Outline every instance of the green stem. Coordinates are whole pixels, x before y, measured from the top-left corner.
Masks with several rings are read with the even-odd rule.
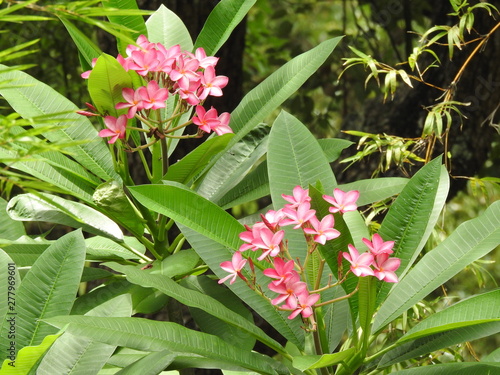
[[[148,262],[152,262],[153,260],[131,247],[125,243],[121,243],[121,245],[134,254],[140,257],[143,261]]]

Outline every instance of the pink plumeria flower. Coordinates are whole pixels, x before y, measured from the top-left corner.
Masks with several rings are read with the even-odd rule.
[[[316,211],[311,209],[310,208],[310,202],[305,202],[298,206],[296,209],[288,207],[284,207],[282,210],[284,214],[288,217],[288,219],[284,219],[280,222],[282,226],[294,224],[296,225],[292,229],[297,229],[301,227],[307,223],[311,218],[315,216]]]
[[[350,211],[355,211],[357,208],[356,202],[359,197],[359,191],[356,190],[345,192],[337,188],[335,188],[333,192],[334,196],[323,195],[323,199],[324,199],[334,207],[329,207],[329,211],[333,213],[339,212],[344,213]]]
[[[274,257],[278,255],[281,250],[280,246],[285,234],[283,230],[273,233],[268,227],[264,227],[258,231],[259,238],[254,239],[253,244],[258,248],[262,249],[263,253],[258,257],[259,262],[268,256]]]
[[[122,88],[122,95],[126,102],[121,102],[116,104],[115,108],[120,109],[129,108],[127,114],[127,118],[133,118],[137,112],[143,109],[143,100],[141,94],[139,90],[134,90],[131,88]]]
[[[126,131],[127,119],[126,115],[122,115],[117,118],[111,116],[107,116],[104,118],[104,122],[107,128],[100,131],[99,134],[100,137],[112,137],[108,141],[109,145],[115,143],[117,139],[121,139],[125,138]]]
[[[308,234],[314,235],[314,241],[323,245],[325,245],[326,241],[336,238],[340,236],[340,232],[333,228],[334,224],[334,218],[332,214],[325,216],[320,222],[315,215],[309,220],[309,224],[314,228],[303,228],[304,232]]]
[[[393,249],[395,241],[386,241],[384,242],[379,234],[377,233],[372,236],[372,241],[367,240],[369,239],[363,238],[362,240],[366,245],[374,256],[385,253],[386,254],[392,254],[393,252],[392,247]]]
[[[171,71],[176,60],[181,54],[181,49],[179,44],[175,45],[167,49],[160,43],[156,43],[156,47],[159,52],[158,58],[159,60],[159,64],[156,70],[169,74]]]
[[[373,264],[374,268],[374,274],[379,280],[383,280],[387,282],[395,283],[399,281],[395,271],[399,268],[401,261],[400,259],[395,257],[389,258],[389,254],[385,253],[381,253],[375,257]]]
[[[348,246],[349,253],[345,252],[343,253],[343,257],[351,264],[350,268],[353,273],[358,277],[369,276],[374,276],[374,271],[370,267],[374,261],[374,257],[371,253],[367,252],[360,254],[356,248],[350,244]]]
[[[307,318],[313,314],[312,306],[319,300],[320,296],[319,294],[309,294],[306,289],[305,291],[297,295],[297,299],[288,299],[286,304],[282,306],[283,309],[288,310],[292,310],[292,312],[287,319],[294,319],[297,315],[301,314],[303,318]]]
[[[216,76],[214,66],[208,66],[203,73],[201,77],[201,85],[203,89],[199,97],[202,100],[206,99],[209,95],[219,97],[223,95],[222,90],[228,83],[228,77],[224,76]]]
[[[180,88],[185,88],[189,87],[190,81],[198,81],[200,78],[199,74],[196,72],[199,67],[199,61],[196,59],[187,57],[180,55],[176,60],[176,62],[172,69],[170,73],[170,78],[174,81],[178,83]]]
[[[255,240],[260,238],[260,233],[259,233],[261,229],[266,227],[265,223],[257,222],[251,227],[245,225],[246,231],[239,234],[240,239],[247,243],[240,246],[239,251],[242,252],[250,249],[255,252],[258,248],[254,243]]]
[[[284,199],[290,203],[290,204],[285,205],[285,207],[295,208],[302,204],[303,203],[309,202],[311,201],[311,197],[309,195],[309,191],[308,189],[304,189],[300,186],[299,185],[293,188],[293,196],[282,194],[283,199]]]
[[[156,81],[149,81],[147,86],[138,88],[140,96],[142,100],[142,105],[144,109],[151,109],[155,110],[161,108],[165,108],[168,95],[168,90],[165,88],[160,88]]]
[[[230,274],[217,282],[220,284],[224,283],[227,280],[231,278],[230,284],[234,283],[237,277],[245,278],[241,273],[241,271],[246,264],[247,260],[242,258],[241,252],[235,252],[232,257],[232,260],[223,262],[219,266]]]
[[[215,67],[219,59],[219,58],[212,56],[207,56],[205,50],[201,47],[196,49],[195,53],[195,57],[199,62],[200,67],[205,69],[210,66]]]
[[[229,125],[230,119],[230,114],[227,112],[225,112],[218,116],[219,124],[211,128],[217,135],[221,135],[231,133],[233,133],[233,131]]]
[[[268,286],[271,291],[280,294],[270,302],[274,305],[277,305],[285,301],[291,300],[295,300],[297,294],[300,294],[307,290],[307,286],[305,282],[300,281],[300,276],[296,271],[292,271],[292,275],[284,282],[277,285],[272,281]]]
[[[275,210],[270,210],[264,215],[260,214],[262,218],[267,227],[274,231],[280,226],[280,223],[285,217],[284,213],[280,210],[274,211]]]
[[[278,257],[275,257],[273,262],[274,268],[269,268],[264,270],[263,273],[264,275],[274,279],[277,279],[272,282],[274,285],[278,285],[284,282],[294,274],[294,267],[295,263],[292,259],[286,262],[282,259]]]
[[[157,57],[157,50],[149,50],[145,51],[132,51],[131,58],[127,65],[130,70],[135,70],[138,74],[142,76],[146,76],[150,71],[155,71],[158,65],[159,65],[159,61]]]
[[[200,82],[198,81],[190,81],[188,86],[182,88],[177,84],[174,85],[175,92],[184,100],[190,105],[195,106],[197,106],[200,102],[200,100],[197,94],[198,88],[199,90]]]
[[[208,133],[212,132],[212,128],[218,126],[220,122],[218,116],[216,109],[211,107],[207,112],[204,107],[200,105],[197,105],[195,110],[197,115],[192,118],[193,123],[199,126],[201,130],[202,130]]]

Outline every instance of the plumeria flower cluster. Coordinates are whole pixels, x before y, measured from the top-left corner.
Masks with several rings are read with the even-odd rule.
[[[198,126],[198,134],[184,137],[200,137],[204,132],[209,133],[213,131],[219,135],[233,132],[229,126],[230,117],[229,113],[218,114],[216,109],[212,107],[206,111],[202,105],[209,96],[219,97],[223,95],[222,90],[228,83],[228,77],[216,74],[215,68],[218,61],[217,57],[207,55],[203,48],[199,48],[193,53],[186,51],[182,51],[178,44],[168,48],[160,43],[152,43],[143,34],[137,39],[137,45],[129,45],[126,49],[126,56],[118,55],[117,60],[126,71],[135,71],[142,79],[145,85],[137,88],[123,88],[122,92],[123,100],[116,105],[116,109],[127,109],[127,113],[118,117],[106,116],[104,122],[107,128],[99,133],[101,137],[111,137],[108,143],[114,143],[118,139],[125,139],[127,120],[135,117],[150,127],[150,136],[162,137],[169,136],[172,132],[192,123]],[[168,122],[159,127],[148,118],[151,112],[166,107],[166,102],[170,95],[178,95],[180,100],[172,119],[195,108],[196,115],[188,122],[169,129]],[[92,70],[83,73],[82,78],[89,78]],[[80,113],[87,115],[92,114],[82,110]],[[93,59],[93,66],[97,60]],[[156,123],[161,121],[156,118]]]
[[[290,311],[289,320],[300,315],[304,320],[308,319],[312,326],[315,327],[313,307],[335,302],[335,300],[320,302],[320,291],[334,286],[344,281],[347,274],[336,284],[314,290],[310,290],[304,276],[307,263],[318,245],[325,245],[327,241],[333,240],[340,236],[340,232],[334,228],[335,220],[332,213],[318,219],[316,211],[311,208],[311,198],[308,190],[296,185],[291,195],[281,195],[287,203],[278,211],[271,210],[261,216],[261,220],[251,226],[245,225],[246,230],[238,236],[244,242],[233,255],[232,260],[220,263],[221,268],[230,274],[219,280],[219,284],[229,280],[231,285],[240,277],[249,287],[266,296],[265,292],[256,283],[255,266],[251,257],[244,258],[242,254],[248,250],[259,253],[257,260],[266,263],[270,266],[263,270],[263,274],[271,279],[266,289],[277,294],[273,299],[265,297],[280,310]],[[376,233],[371,240],[363,239],[371,251],[360,255],[353,246],[349,244],[349,253],[339,253],[352,264],[350,271],[357,276],[365,276],[372,275],[389,282],[396,282],[397,278],[394,272],[399,265],[399,258],[388,258],[394,245],[393,241],[384,242]],[[324,195],[322,199],[331,204],[328,211],[340,214],[357,210],[356,200],[360,197],[358,191],[345,192],[339,189],[335,189],[332,196]],[[302,231],[308,244],[307,254],[302,264],[290,256],[283,226],[290,226],[294,229]],[[242,272],[247,263],[250,267],[250,281]]]

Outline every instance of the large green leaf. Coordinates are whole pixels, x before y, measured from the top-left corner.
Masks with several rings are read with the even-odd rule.
[[[15,240],[22,236],[26,235],[26,232],[24,226],[21,222],[13,220],[7,215],[6,216],[7,201],[0,197],[0,239],[5,240]]]
[[[185,225],[218,242],[232,249],[237,249],[241,242],[239,239],[238,234],[244,231],[244,227],[240,224],[229,214],[213,203],[197,194],[191,190],[175,185],[142,185],[128,188],[134,197],[134,198],[149,209],[167,216],[179,223]]]
[[[40,193],[36,195],[29,193],[15,196],[9,203],[7,209],[8,213],[14,220],[27,221],[41,221],[65,225],[75,228],[81,228],[87,232],[107,237],[119,242],[123,241],[123,233],[116,223],[104,215],[90,207],[80,203],[71,201],[54,195]]]
[[[323,150],[329,162],[331,163],[335,161],[339,158],[342,151],[346,148],[354,144],[353,142],[344,139],[334,138],[325,138],[321,139],[317,139],[319,144]]]
[[[87,337],[97,341],[106,343],[111,345],[124,346],[138,350],[155,351],[169,350],[175,352],[193,353],[223,362],[230,367],[236,366],[266,374],[275,374],[271,359],[267,360],[263,356],[237,348],[214,336],[188,329],[175,323],[154,321],[138,318],[121,318],[74,316],[61,316],[56,318],[47,319],[46,322],[61,328],[68,324],[66,331],[76,335]],[[278,363],[274,363],[279,367]]]
[[[434,228],[437,217],[432,214],[437,210],[441,211],[444,201],[435,200],[442,180],[442,168],[441,157],[438,157],[426,165],[413,176],[401,192],[390,208],[380,227],[379,234],[385,241],[395,241],[394,249],[394,255],[402,260],[400,266],[396,272],[399,277],[403,277],[425,244],[431,232],[429,228]],[[391,283],[384,283],[380,289],[377,298],[379,305],[392,287]],[[448,175],[443,179],[447,181]]]
[[[373,330],[378,331],[398,316],[459,272],[470,263],[485,255],[500,244],[500,200],[491,205],[481,216],[463,223],[447,238],[433,250],[425,255],[407,275],[394,287],[376,315]]]
[[[21,284],[16,292],[16,345],[18,349],[28,346],[40,344],[45,336],[57,332],[54,328],[40,321],[40,319],[61,315],[69,314],[76,294],[78,290],[83,268],[85,255],[85,244],[81,232],[76,231],[63,236],[51,245],[37,260],[24,277]],[[0,340],[0,359],[4,360],[7,352],[7,340]],[[0,332],[0,338],[7,338],[8,326],[5,321]]]
[[[228,152],[224,153],[217,161],[207,173],[197,188],[198,194],[216,203],[232,188],[243,178],[246,173],[266,152],[270,127],[264,124],[261,124],[246,135]]]
[[[37,375],[50,375],[54,374],[63,375],[77,375],[96,374],[104,365],[115,350],[116,346],[93,341],[84,337],[79,337],[65,332],[52,346],[42,360],[37,369]],[[84,315],[91,316],[120,317],[130,317],[132,312],[130,295],[126,294],[114,298],[98,306]]]
[[[224,0],[219,2],[210,14],[205,23],[195,43],[194,49],[200,47],[204,48],[208,56],[214,56],[216,53],[229,37],[234,29],[241,21],[245,16],[251,7],[255,4],[256,0],[247,0],[243,1],[239,0]]]
[[[441,332],[427,336],[408,342],[402,344],[389,352],[385,353],[378,364],[378,368],[384,368],[403,361],[421,356],[437,350],[470,341],[497,334],[500,332],[500,322],[489,322],[455,329],[445,332]]]
[[[23,236],[14,241],[1,240],[0,247],[7,251],[9,255],[18,267],[28,267],[33,265],[38,258],[52,242],[44,239],[39,238],[33,239],[28,236]]]
[[[85,240],[86,244],[86,259],[95,261],[110,260],[133,259],[141,259],[137,254],[133,253],[126,248],[112,240],[101,236],[93,236]],[[144,254],[146,248],[134,237],[125,237],[123,241],[140,253]]]
[[[342,37],[338,37],[326,41],[314,48],[296,57],[284,65],[272,74],[246,95],[235,110],[231,114],[231,120],[230,125],[236,135],[227,146],[226,151],[230,150],[237,142],[267,117],[290,96],[297,91],[300,87],[319,67],[326,60]],[[215,157],[207,169],[217,161]]]
[[[120,179],[114,169],[112,158],[105,144],[98,135],[96,130],[90,121],[85,117],[74,113],[79,109],[66,98],[51,88],[23,72],[17,71],[2,73],[3,78],[13,80],[16,86],[0,87],[0,93],[9,103],[15,111],[25,118],[32,118],[38,116],[66,112],[66,114],[57,116],[60,126],[60,130],[47,132],[44,136],[53,143],[63,142],[81,141],[85,143],[67,148],[74,158],[83,166],[99,177],[105,180],[113,178]],[[3,64],[0,68],[6,68]],[[34,123],[34,127],[40,126]]]
[[[380,178],[361,180],[337,186],[340,189],[344,191],[357,190],[361,193],[357,201],[358,206],[361,206],[383,200],[400,193],[409,181],[407,178],[395,177],[387,177],[385,178]]]
[[[99,57],[102,53],[99,47],[86,35],[76,26],[72,22],[66,18],[59,16],[59,18],[65,27],[72,39],[74,44],[76,45],[80,54],[83,58],[85,62],[85,66],[92,67],[92,60]]]
[[[174,354],[166,350],[164,351],[153,352],[146,355],[142,358],[129,365],[116,373],[116,375],[134,375],[138,374],[145,375],[153,375],[162,374],[162,370],[169,366],[178,355]]]
[[[133,283],[145,287],[153,287],[165,294],[190,307],[201,309],[210,314],[240,329],[261,341],[275,350],[282,351],[282,346],[269,337],[260,329],[237,313],[227,308],[221,303],[208,295],[183,287],[169,278],[162,275],[154,274],[144,271],[132,266],[124,266],[114,263],[107,263],[107,266],[118,272],[125,274],[128,280]]]
[[[392,375],[485,375],[490,374],[492,375],[500,372],[500,363],[463,362],[461,363],[435,364],[436,365],[414,368],[392,372]]]
[[[289,320],[284,312],[278,312],[276,308],[270,304],[268,299],[251,290],[244,282],[236,282],[232,285],[227,285],[239,298],[253,309],[283,336],[300,348],[304,348],[304,330],[300,327],[301,323],[298,319]],[[209,238],[199,233],[187,226],[180,225],[180,229],[193,248],[216,275],[219,278],[223,278],[227,273],[220,268],[220,263],[231,259],[233,252],[228,249],[228,247]],[[260,285],[267,285],[269,279],[260,273],[257,273],[257,283]]]
[[[453,305],[440,312],[434,314],[419,323],[398,340],[398,342],[404,342],[425,336],[467,326],[500,320],[500,289],[496,290],[468,298]]]
[[[301,370],[306,370],[311,369],[322,368],[338,364],[350,359],[355,354],[356,348],[349,348],[349,349],[336,353],[332,354],[316,355],[306,355],[294,357],[293,362],[293,366]]]
[[[182,50],[191,51],[193,47],[193,43],[189,33],[186,27],[180,18],[174,13],[163,5],[161,5],[157,11],[150,16],[146,22],[146,26],[148,33],[148,38],[150,42],[163,44],[166,48],[170,48],[171,46],[179,44]]]

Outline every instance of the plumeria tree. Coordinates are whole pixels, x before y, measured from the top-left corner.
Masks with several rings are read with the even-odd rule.
[[[250,91],[230,115],[205,106],[207,97],[223,95],[228,79],[216,73],[218,50],[255,1],[222,0],[214,10],[194,44],[181,20],[163,6],[144,21],[134,2],[107,1],[102,3],[116,25],[129,25],[118,33],[119,56],[104,54],[72,24],[76,13],[97,14],[86,1],[75,3],[70,14],[57,13],[80,51],[85,81],[92,101],[85,110],[25,73],[0,64],[0,73],[8,84],[0,86],[0,93],[25,122],[10,130],[17,135],[32,135],[54,146],[64,141],[64,152],[57,149],[25,158],[26,144],[16,139],[11,146],[0,144],[0,154],[9,169],[31,180],[30,190],[0,204],[7,214],[1,217],[2,299],[8,303],[0,308],[0,356],[3,373],[69,374],[185,373],[187,368],[220,369],[223,373],[296,374],[453,373],[459,371],[498,371],[498,349],[478,363],[452,363],[430,367],[425,355],[448,346],[499,333],[498,289],[469,298],[424,319],[406,320],[417,303],[469,264],[500,244],[500,204],[494,203],[480,216],[463,224],[456,232],[424,256],[419,256],[443,208],[450,182],[440,157],[429,162],[412,178],[379,178],[339,185],[330,166],[351,143],[341,139],[317,139],[292,114],[282,111],[270,126],[263,122],[325,62],[341,38],[327,39],[309,51],[295,57]],[[22,221],[41,221],[76,228],[55,240],[29,237]],[[379,227],[368,226],[359,207],[393,197],[393,203]],[[238,221],[228,209],[268,196],[272,205]],[[203,143],[179,161],[171,158],[177,144],[208,134]],[[130,174],[131,153],[137,153],[148,181],[139,185]],[[167,322],[133,316],[152,313],[164,308],[169,312]],[[253,321],[257,314],[278,332],[272,335]],[[56,126],[46,129],[44,120],[49,117]],[[186,311],[197,327],[185,324]]]

